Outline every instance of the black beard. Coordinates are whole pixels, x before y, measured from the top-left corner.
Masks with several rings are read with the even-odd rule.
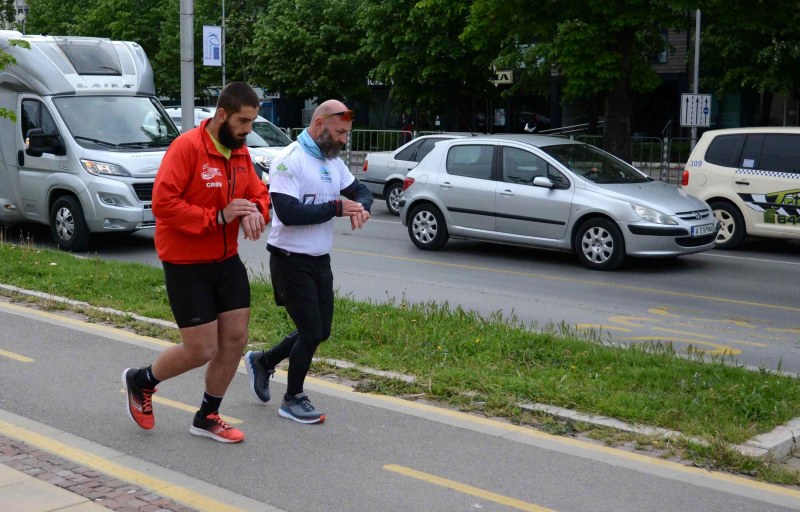
[[[224,146],[232,150],[234,150],[244,146],[246,138],[240,139],[235,138],[227,120],[221,124],[218,134],[219,138],[219,142]]]
[[[321,152],[326,159],[333,159],[338,157],[341,151],[342,147],[334,141],[330,132],[326,127],[316,140],[315,140]]]

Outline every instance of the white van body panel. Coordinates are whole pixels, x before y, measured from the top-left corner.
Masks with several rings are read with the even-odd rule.
[[[71,196],[80,203],[73,229],[92,232],[129,231],[154,227],[151,205],[153,182],[166,148],[178,133],[155,96],[153,71],[143,50],[137,43],[96,38],[25,35],[14,31],[0,31],[0,43],[17,61],[0,72],[0,107],[14,113],[16,121],[0,117],[0,222],[11,223],[30,221],[52,225],[54,204],[60,197]],[[36,154],[30,151],[29,126],[47,134],[52,132],[62,145],[60,150]],[[64,239],[58,239],[54,230],[54,237],[63,249],[84,250],[89,233],[78,233],[83,241],[77,248]],[[9,40],[21,40],[30,44],[30,49],[10,45]]]

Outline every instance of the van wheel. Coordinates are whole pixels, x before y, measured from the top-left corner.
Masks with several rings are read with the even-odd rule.
[[[437,207],[429,203],[415,206],[409,215],[408,220],[408,229],[409,235],[413,243],[419,248],[425,250],[435,250],[440,248],[448,241],[449,236],[443,215]]]
[[[743,241],[746,235],[744,219],[738,208],[728,203],[722,202],[710,203],[710,205],[715,217],[720,224],[720,229],[717,235],[715,248],[722,250],[732,250],[738,247]]]
[[[49,219],[52,237],[61,250],[73,252],[82,252],[88,249],[90,235],[81,206],[77,199],[72,196],[63,196],[55,201],[50,212]]]
[[[399,202],[403,191],[401,182],[394,181],[387,185],[384,190],[384,196],[389,213],[393,215],[400,215],[400,209]]]
[[[587,221],[581,225],[576,234],[574,247],[579,260],[585,267],[595,270],[612,270],[622,264],[626,257],[624,239],[617,225],[612,221],[602,218],[595,218]]]

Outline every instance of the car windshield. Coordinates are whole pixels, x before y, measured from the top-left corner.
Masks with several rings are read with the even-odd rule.
[[[282,131],[271,125],[268,126],[279,134],[273,138],[280,143],[273,143],[271,139],[262,135],[259,126],[268,124],[260,120],[253,123],[253,130],[247,135],[245,143],[246,147],[254,148],[276,146],[285,146],[291,143],[291,141]],[[182,120],[180,116],[180,111],[176,114],[170,114],[178,117],[172,117],[173,121],[180,131],[182,124]],[[285,142],[278,137],[281,135],[286,139]]]
[[[640,183],[654,180],[649,176],[611,155],[593,146],[586,144],[566,144],[541,147],[541,149],[556,159],[574,173],[598,184],[609,184]]]
[[[124,148],[129,149],[166,148],[180,134],[158,106],[157,100],[147,97],[115,96],[71,96],[53,98],[55,105],[65,122],[69,131],[81,146],[94,149]]]
[[[253,124],[253,132],[257,133],[260,137],[264,139],[269,146],[283,147],[292,143],[291,139],[281,130],[272,124],[266,121],[255,121]]]

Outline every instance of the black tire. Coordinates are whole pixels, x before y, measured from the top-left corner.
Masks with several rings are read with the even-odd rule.
[[[604,218],[596,218],[589,220],[582,224],[576,233],[574,248],[579,261],[586,267],[595,270],[611,270],[620,266],[626,258],[624,239],[619,228],[614,222]]]
[[[52,238],[58,245],[61,250],[73,252],[82,252],[88,250],[90,235],[80,203],[74,196],[63,196],[56,200],[50,211],[49,220]]]
[[[387,208],[390,214],[399,216],[400,210],[399,202],[403,190],[402,186],[403,186],[402,182],[395,181],[388,183],[384,189],[383,196],[384,196]]]
[[[419,248],[423,250],[436,250],[442,247],[448,241],[449,236],[443,215],[437,207],[429,203],[424,203],[413,207],[408,217],[408,233],[413,243]]]
[[[737,248],[744,240],[746,236],[746,231],[744,219],[737,207],[725,202],[717,202],[709,204],[715,217],[720,222],[720,230],[717,235],[715,248],[722,250],[732,250]]]

